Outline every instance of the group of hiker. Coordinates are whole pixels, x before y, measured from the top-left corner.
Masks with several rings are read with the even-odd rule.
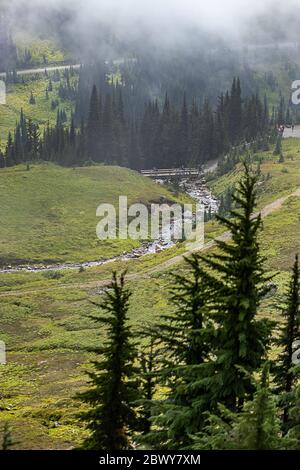
[[[278,135],[283,136],[285,129],[285,125],[283,124],[279,124],[278,123],[277,128]]]
[[[277,127],[277,131],[279,135],[283,136],[284,132],[286,127],[291,129],[292,131],[293,132],[294,132],[295,126],[294,124],[288,125],[282,124],[278,124]]]

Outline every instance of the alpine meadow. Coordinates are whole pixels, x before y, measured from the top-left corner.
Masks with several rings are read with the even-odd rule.
[[[254,0],[250,3],[245,0],[165,0],[84,0],[0,0],[0,465],[24,463],[39,467],[44,462],[125,468],[153,465],[253,466],[257,464],[288,465],[300,449],[300,0]]]

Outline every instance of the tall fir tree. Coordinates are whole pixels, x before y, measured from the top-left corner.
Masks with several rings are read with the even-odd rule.
[[[139,356],[140,378],[140,387],[141,397],[140,401],[141,407],[139,421],[139,429],[142,434],[146,435],[150,432],[151,428],[152,405],[156,388],[157,379],[156,374],[156,366],[158,362],[155,347],[155,342],[151,337],[150,344],[143,348]]]
[[[159,149],[159,166],[167,168],[173,164],[175,148],[174,135],[175,137],[175,120],[174,111],[169,98],[166,93],[162,114],[160,119],[158,135]]]
[[[126,450],[132,448],[132,434],[137,422],[136,414],[133,403],[139,398],[138,385],[135,375],[136,370],[134,364],[137,354],[133,339],[133,334],[128,322],[128,311],[131,294],[125,285],[125,277],[123,273],[118,280],[117,273],[114,273],[111,287],[105,294],[105,299],[101,307],[103,314],[92,315],[93,319],[102,327],[106,327],[107,339],[103,347],[97,348],[95,352],[101,357],[93,362],[94,370],[89,375],[91,388],[79,395],[80,399],[89,405],[90,409],[81,415],[81,419],[87,426],[91,433],[82,446],[90,450]]]
[[[212,371],[210,362],[208,358],[211,352],[214,335],[213,323],[209,316],[210,288],[205,282],[205,278],[198,256],[194,255],[186,260],[188,267],[188,272],[183,275],[179,274],[174,276],[174,286],[171,291],[171,301],[174,308],[170,314],[162,316],[162,321],[152,331],[157,350],[155,355],[160,358],[161,364],[160,369],[157,373],[160,385],[169,388],[165,400],[153,403],[152,417],[153,425],[151,432],[146,437],[146,441],[157,448],[166,449],[177,449],[186,447],[191,443],[190,435],[199,432],[204,422],[204,413],[210,407],[210,399],[207,394],[205,381]]]
[[[111,95],[107,93],[105,100],[103,114],[103,137],[102,142],[104,161],[106,163],[110,163],[112,155],[113,144],[114,140],[114,124],[113,107],[113,103]]]
[[[282,394],[281,398],[283,411],[283,423],[285,428],[287,427],[289,418],[289,408],[291,407],[292,393],[293,388],[296,384],[297,380],[297,375],[293,371],[293,363],[294,343],[300,339],[300,332],[299,328],[300,322],[300,275],[298,254],[296,256],[288,294],[286,307],[283,311],[283,313],[285,320],[280,332],[280,336],[277,343],[282,349],[278,359],[275,365],[275,381],[277,385],[277,391]]]
[[[193,449],[216,450],[278,450],[286,448],[288,444],[282,438],[275,397],[270,390],[269,381],[269,365],[268,363],[263,367],[261,381],[257,386],[253,399],[244,403],[243,409],[238,413],[234,413],[222,406],[220,408],[220,415],[209,415],[207,424],[204,432],[194,437]]]
[[[285,101],[283,96],[281,94],[277,115],[277,124],[279,125],[283,125],[285,122]]]
[[[232,197],[234,204],[240,209],[232,209],[228,218],[217,215],[219,222],[231,233],[231,241],[216,240],[218,251],[214,254],[200,257],[210,270],[207,279],[215,288],[214,297],[216,313],[215,320],[219,324],[215,368],[215,374],[211,380],[211,389],[216,401],[222,403],[233,411],[241,408],[245,399],[251,397],[254,391],[251,379],[254,372],[259,369],[266,355],[271,329],[270,321],[257,319],[258,307],[267,290],[266,284],[269,279],[265,274],[263,266],[264,259],[261,255],[258,237],[261,229],[261,215],[254,215],[256,204],[256,184],[257,178],[251,174],[249,167],[245,164],[245,173]]]
[[[191,155],[190,148],[190,140],[189,115],[187,103],[186,93],[184,93],[182,108],[181,113],[179,126],[177,134],[177,142],[178,140],[177,149],[177,163],[176,161],[177,166],[188,166],[190,162]]]
[[[97,162],[101,161],[100,148],[100,125],[99,104],[98,93],[96,85],[94,85],[92,91],[90,102],[90,106],[88,118],[86,131],[87,143],[88,156],[90,160]]]
[[[235,144],[239,141],[241,133],[242,119],[242,103],[240,78],[234,78],[232,86],[230,99],[229,110],[229,116],[228,121],[230,138],[232,143]]]
[[[299,450],[300,446],[300,386],[299,384],[293,389],[292,405],[289,411],[289,430],[286,437],[291,443],[291,448],[295,450]],[[299,363],[298,365],[298,371],[299,369]]]
[[[8,422],[5,422],[4,425],[2,435],[2,443],[1,450],[3,451],[7,451],[11,449],[14,445],[18,444],[19,443],[15,441],[12,436],[12,432]]]

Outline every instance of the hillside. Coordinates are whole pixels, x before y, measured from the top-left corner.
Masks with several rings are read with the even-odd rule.
[[[33,469],[44,461],[79,465],[80,458],[87,469],[106,465],[132,469],[139,465],[215,465],[242,468],[246,465],[288,465],[289,450],[300,450],[300,106],[300,0],[205,1],[71,0],[0,0],[0,468],[9,468],[15,459]]]
[[[96,210],[100,203],[112,203],[118,207],[119,196],[124,195],[128,197],[129,204],[136,202],[148,204],[152,201],[176,200],[173,193],[132,171],[116,167],[97,166],[66,169],[52,164],[22,165],[0,171],[0,196],[1,200],[0,215],[1,222],[0,235],[0,253],[1,265],[28,264],[93,261],[112,257],[133,249],[139,242],[111,240],[106,242],[99,241],[96,236],[96,226],[99,221],[96,216]]]
[[[283,150],[284,162],[279,163],[279,157],[273,155],[273,148],[266,152],[258,152],[252,156],[252,165],[259,173],[258,193],[259,197],[258,202],[258,209],[261,210],[267,205],[271,203],[275,200],[279,200],[291,194],[300,188],[300,139],[285,139],[283,143]],[[300,201],[297,197],[288,199],[281,208],[279,202],[277,211],[275,204],[273,213],[268,216],[264,223],[264,230],[262,238],[264,255],[266,256],[266,265],[271,269],[283,271],[289,270],[294,256],[298,251],[300,247],[298,234],[299,232]],[[215,179],[210,182],[211,190],[219,197],[225,195],[227,191],[235,187],[241,177],[243,170],[242,164],[237,164],[234,169],[225,175]]]
[[[70,123],[71,115],[74,111],[74,103],[68,99],[62,99],[59,95],[59,88],[63,82],[63,73],[61,73],[61,81],[54,80],[54,74],[52,73],[46,75],[44,74],[24,76],[19,78],[19,83],[9,83],[7,87],[6,106],[0,106],[0,149],[5,147],[9,131],[13,134],[16,124],[20,118],[21,108],[26,116],[39,126],[39,131],[41,136],[46,125],[54,126],[57,119],[57,111],[65,111],[67,119],[66,123]],[[78,78],[76,74],[71,79],[71,85],[76,84]],[[49,87],[50,80],[52,80],[52,91],[45,92]],[[32,104],[30,102],[31,93],[36,103]]]
[[[185,272],[185,267],[178,257],[178,247],[169,251],[126,262],[118,262],[80,272],[65,271],[51,277],[48,273],[30,273],[0,274],[0,325],[2,337],[9,346],[8,356],[9,362],[2,380],[3,410],[0,415],[0,420],[10,422],[14,435],[20,442],[17,447],[23,449],[65,449],[79,444],[85,435],[85,431],[76,419],[79,404],[73,397],[85,384],[85,371],[93,355],[89,350],[100,342],[98,333],[89,317],[95,307],[89,302],[102,300],[103,289],[110,277],[112,269],[128,269],[129,288],[134,292],[129,315],[132,323],[137,328],[170,311],[166,290],[170,284],[172,272]],[[123,169],[99,167],[70,170],[47,165],[37,165],[27,172],[23,166],[5,171],[6,185],[3,192],[4,178],[1,179],[1,198],[8,192],[5,202],[6,210],[1,213],[11,231],[6,237],[6,243],[19,253],[23,252],[22,243],[33,256],[38,256],[38,250],[47,255],[53,252],[49,241],[57,248],[61,246],[68,251],[68,256],[61,251],[62,258],[88,255],[102,252],[103,247],[91,247],[92,237],[85,240],[81,229],[87,225],[94,232],[94,206],[102,193],[112,202],[120,190],[127,191],[131,199],[147,201],[162,197],[171,197],[168,192],[132,172]],[[264,219],[264,230],[261,236],[262,250],[266,257],[265,266],[270,274],[275,274],[276,292],[262,303],[260,313],[279,323],[281,318],[274,307],[280,302],[288,280],[288,272],[294,256],[299,247],[299,235],[300,197],[294,197],[274,206],[273,212]],[[293,140],[284,141],[283,149],[286,160],[281,165],[271,151],[259,154],[262,176],[271,173],[271,177],[260,185],[260,208],[294,192],[300,185],[300,142]],[[230,173],[214,180],[211,184],[215,191],[220,195],[240,177],[242,170],[241,165],[237,165]],[[80,219],[72,230],[72,241],[82,245],[82,253],[70,243],[66,248],[59,234],[64,230],[68,233],[69,224],[74,222],[74,209],[77,214],[82,212]],[[49,234],[42,226],[50,228],[50,223],[56,213],[55,226],[61,228]],[[213,221],[208,223],[207,234],[220,230]],[[36,228],[32,239],[24,224],[27,217],[27,227],[32,225]],[[24,181],[27,188],[26,197],[21,197]],[[17,225],[23,227],[19,236],[17,230],[12,228]],[[13,234],[18,237],[19,245],[11,239]],[[104,250],[116,250],[120,248],[108,246]],[[61,213],[62,203],[66,209]],[[11,201],[19,202],[15,207]],[[272,356],[278,351],[273,348]]]

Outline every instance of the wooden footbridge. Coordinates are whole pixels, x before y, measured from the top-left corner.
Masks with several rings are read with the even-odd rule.
[[[145,170],[141,170],[141,174],[147,177],[149,177],[155,179],[164,179],[188,177],[197,177],[202,174],[202,173],[201,169],[197,168],[174,168],[172,169],[157,169]]]

